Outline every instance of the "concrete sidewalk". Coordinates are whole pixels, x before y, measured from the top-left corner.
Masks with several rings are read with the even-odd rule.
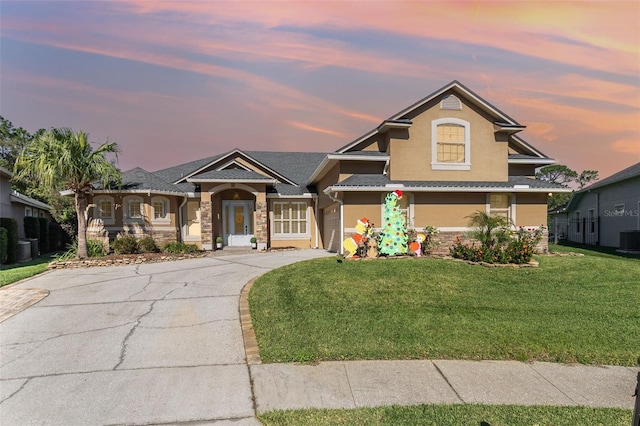
[[[392,405],[443,404],[461,404],[465,403],[498,404],[613,407],[633,409],[635,388],[638,369],[629,367],[569,365],[542,362],[526,363],[511,361],[490,361],[411,360],[407,361],[363,361],[325,362],[317,365],[279,364],[251,365],[250,370],[257,413],[280,409],[322,408],[333,409]]]

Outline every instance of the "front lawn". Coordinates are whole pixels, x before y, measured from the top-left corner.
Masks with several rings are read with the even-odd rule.
[[[614,426],[631,424],[632,411],[616,408],[564,407],[534,406],[519,406],[499,405],[495,406],[479,405],[423,405],[407,407],[394,406],[345,410],[324,410],[318,409],[275,411],[257,416],[265,426],[288,425],[385,425],[457,426],[478,425],[504,426],[519,425],[550,425],[561,426],[590,425]]]
[[[27,262],[8,265],[0,265],[0,287],[16,282],[23,279],[31,277],[46,271],[49,263],[54,260],[58,254],[56,253],[49,253]]]
[[[397,259],[337,262],[335,258],[318,259],[292,265],[267,273],[254,284],[249,297],[252,318],[263,363],[280,362],[355,359],[447,359],[544,361],[635,366],[640,352],[640,260],[555,246],[554,250],[583,252],[585,257],[538,257],[540,268],[488,268],[440,259]]]

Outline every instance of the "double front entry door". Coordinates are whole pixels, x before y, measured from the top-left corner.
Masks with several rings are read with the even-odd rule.
[[[250,246],[253,235],[253,223],[254,201],[237,201],[222,201],[223,218],[223,237],[225,246]]]

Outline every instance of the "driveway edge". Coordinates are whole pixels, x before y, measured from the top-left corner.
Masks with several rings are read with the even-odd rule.
[[[250,291],[254,283],[259,278],[255,278],[248,282],[242,289],[239,301],[239,309],[241,326],[243,337],[246,361],[248,365],[258,365],[262,364],[254,328],[253,328],[249,306],[248,297]]]

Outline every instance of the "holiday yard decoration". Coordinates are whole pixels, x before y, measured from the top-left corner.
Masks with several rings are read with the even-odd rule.
[[[381,255],[391,256],[394,255],[402,255],[407,253],[406,219],[402,214],[397,202],[402,199],[403,194],[401,190],[396,190],[386,196],[383,213],[383,220],[382,229],[379,236],[379,245],[378,249]]]

